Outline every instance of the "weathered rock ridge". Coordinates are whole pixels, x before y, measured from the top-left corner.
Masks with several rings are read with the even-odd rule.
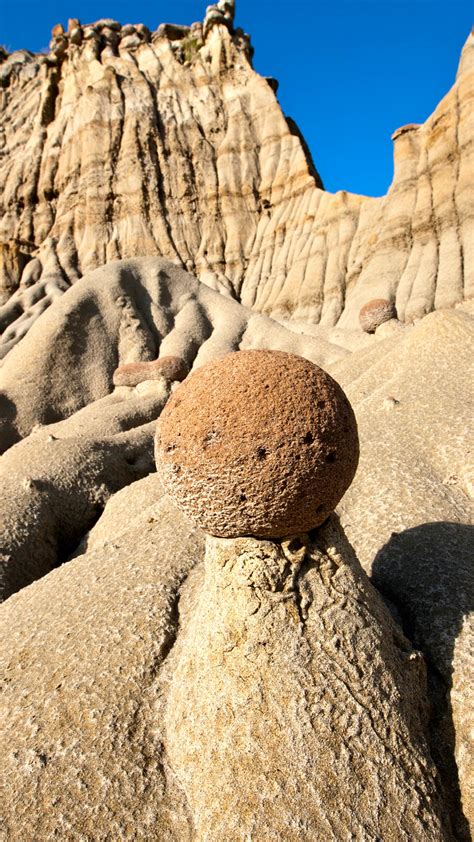
[[[156,31],[106,20],[85,27],[71,20],[67,31],[55,26],[50,55],[37,57],[25,51],[1,55],[0,230],[0,325],[4,353],[25,334],[37,316],[85,272],[115,259],[158,254],[190,270],[207,284],[266,314],[327,325],[356,326],[360,307],[374,297],[395,301],[399,318],[409,322],[435,309],[449,307],[473,293],[473,216],[468,177],[473,165],[473,36],[465,46],[456,83],[423,126],[405,126],[394,133],[395,165],[394,181],[386,197],[376,198],[325,192],[296,127],[282,113],[274,92],[275,86],[252,70],[249,37],[233,26],[233,3],[210,6],[204,25],[162,25]]]

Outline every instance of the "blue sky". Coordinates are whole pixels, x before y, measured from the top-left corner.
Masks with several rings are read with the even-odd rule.
[[[391,132],[405,123],[424,121],[453,83],[461,49],[472,25],[473,7],[471,0],[301,0],[237,0],[236,24],[251,34],[255,50],[254,67],[262,74],[275,76],[280,82],[278,97],[284,111],[295,120],[304,134],[326,188],[332,191],[343,189],[369,195],[381,195],[386,192],[393,175]],[[126,0],[42,0],[0,0],[0,42],[11,50],[23,47],[36,52],[48,46],[51,26],[75,16],[88,23],[102,17],[113,17],[121,22],[143,22],[153,30],[163,21],[186,23],[202,19],[207,3],[196,0],[156,0],[152,3]]]

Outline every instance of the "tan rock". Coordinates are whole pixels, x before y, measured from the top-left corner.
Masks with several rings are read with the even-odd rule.
[[[25,267],[31,258],[30,255],[31,248],[25,247],[22,243],[15,241],[10,241],[6,243],[0,243],[0,305],[4,304],[18,288]]]
[[[160,494],[155,474],[114,497],[102,520],[108,537],[89,535],[91,549],[6,601],[0,608],[0,668],[4,690],[2,697],[0,777],[2,832],[9,841],[85,838],[100,840],[152,839],[157,835],[167,842],[193,841],[192,819],[179,782],[167,760],[162,723],[160,670],[178,631],[177,612],[179,588],[192,567],[202,556],[202,538]]]
[[[175,391],[162,413],[157,431],[155,452],[157,469],[170,498],[207,533],[227,537],[246,535],[277,537],[308,531],[323,522],[333,510],[352,481],[358,462],[357,428],[351,407],[340,387],[326,372],[302,358],[280,352],[254,350],[234,353],[203,366]]]
[[[17,328],[24,341],[8,354],[0,370],[0,452],[31,431],[36,424],[47,424],[72,415],[83,407],[108,395],[111,390],[113,373],[118,365],[167,356],[182,358],[190,369],[235,350],[258,347],[285,351],[303,356],[324,367],[348,353],[339,343],[332,343],[326,333],[322,337],[297,334],[219,294],[176,266],[159,258],[143,258],[132,261],[112,263],[76,282],[65,297],[60,295],[64,282],[59,269],[40,281],[48,300],[57,301],[54,312],[41,306],[43,299],[37,297],[38,287],[34,284],[21,291],[22,301],[29,304],[19,318]],[[6,329],[3,336],[12,342],[18,338],[12,327]],[[20,301],[14,295],[5,309],[20,307]]]
[[[357,329],[360,308],[371,297],[394,299],[400,320],[411,322],[434,309],[447,308],[472,295],[472,199],[471,194],[473,69],[468,57],[472,36],[466,44],[456,84],[422,127],[397,132],[394,142],[395,175],[388,195],[379,199],[325,191],[296,126],[285,118],[270,85],[251,68],[249,44],[243,33],[229,31],[229,8],[211,6],[218,20],[206,29],[205,45],[197,29],[186,35],[168,28],[166,37],[155,37],[148,44],[135,27],[117,50],[92,27],[74,37],[75,50],[67,51],[68,37],[61,41],[54,68],[40,57],[17,53],[2,62],[2,72],[10,83],[2,88],[1,121],[5,136],[0,174],[0,240],[24,239],[36,243],[46,277],[50,250],[68,283],[110,260],[156,254],[179,263],[212,287],[239,299],[245,306],[280,318]],[[12,305],[4,353],[29,329]],[[52,302],[40,281],[36,292],[46,308]],[[133,49],[137,61],[127,59],[127,49]]]
[[[474,340],[474,317],[461,310],[433,313],[413,327],[331,367],[331,371],[348,393],[357,418],[361,448],[359,467],[355,479],[338,508],[344,528],[366,572],[373,575],[377,586],[397,607],[411,641],[425,653],[430,670],[430,688],[435,711],[433,721],[433,751],[450,795],[452,819],[459,839],[470,840],[467,819],[474,828],[474,802],[471,783],[472,697],[467,688],[474,685],[472,604],[474,599],[472,505],[462,478],[472,472],[472,348]],[[459,477],[459,482],[445,482],[452,475]]]
[[[421,657],[411,649],[361,570],[334,518],[305,547],[304,539],[280,544],[241,537],[235,540],[208,538],[203,583],[183,592],[180,607],[181,633],[164,669],[170,681],[165,712],[166,742],[169,760],[182,785],[192,811],[196,839],[283,839],[296,842],[301,839],[330,840],[380,838],[387,842],[418,839],[449,840],[451,836],[426,740],[424,672]]]
[[[451,839],[424,733],[426,704],[422,661],[405,640],[360,569],[336,522],[332,521],[307,548],[294,542],[281,545],[246,539],[231,541],[211,539],[203,572],[202,538],[161,494],[155,474],[123,490],[110,501],[101,520],[86,539],[83,553],[4,603],[0,609],[0,662],[4,681],[1,772],[3,826],[10,842],[72,836],[102,839],[152,838],[159,828],[160,839],[184,842],[198,839],[243,840],[250,834],[300,840],[302,836],[339,840],[351,830],[363,838],[364,827],[385,840]]]

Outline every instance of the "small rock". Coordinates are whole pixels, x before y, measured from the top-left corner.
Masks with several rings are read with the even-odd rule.
[[[99,31],[104,28],[112,29],[118,31],[122,30],[121,24],[117,21],[113,19],[100,19],[95,25]]]
[[[153,361],[130,363],[122,365],[116,369],[113,375],[113,382],[115,386],[136,386],[145,381],[155,380],[163,378],[169,382],[176,381],[183,381],[190,371],[184,360],[178,357],[166,356]]]
[[[141,46],[142,40],[136,31],[134,34],[126,36],[122,38],[120,44],[121,48],[126,49],[130,49]]]
[[[397,318],[395,304],[387,299],[373,299],[364,305],[359,312],[359,318],[360,324],[363,330],[368,333],[373,333],[383,323]]]
[[[83,40],[83,31],[81,27],[78,27],[71,30],[69,38],[71,43],[79,47]]]

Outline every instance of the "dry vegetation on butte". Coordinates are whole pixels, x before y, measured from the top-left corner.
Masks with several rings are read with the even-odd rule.
[[[454,85],[426,123],[394,132],[394,180],[385,198],[326,193],[298,129],[279,109],[275,81],[255,74],[249,37],[233,25],[233,2],[222,0],[192,27],[163,24],[155,31],[111,21],[55,27],[49,55],[0,51],[0,420],[2,741],[0,787],[1,841],[98,840],[267,840],[467,842],[474,817],[472,745],[473,592],[471,507],[474,473],[469,458],[472,382],[474,251],[474,38],[467,39]],[[239,524],[228,533],[219,520],[219,506]],[[266,351],[223,359],[232,351]]]

